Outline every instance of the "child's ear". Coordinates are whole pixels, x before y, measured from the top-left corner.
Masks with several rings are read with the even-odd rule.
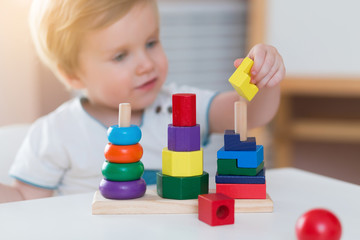
[[[73,89],[81,89],[85,88],[85,86],[84,84],[78,76],[74,74],[70,74],[66,72],[58,65],[57,68],[58,71],[61,76],[65,81],[68,86]]]

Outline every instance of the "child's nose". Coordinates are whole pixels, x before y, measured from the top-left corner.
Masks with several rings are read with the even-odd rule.
[[[154,60],[149,56],[150,55],[146,53],[143,53],[139,54],[137,69],[137,74],[141,75],[142,74],[147,73],[153,70],[155,65],[154,62]]]

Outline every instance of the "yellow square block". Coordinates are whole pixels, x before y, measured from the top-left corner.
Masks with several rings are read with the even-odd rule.
[[[162,173],[166,175],[177,177],[185,177],[198,176],[203,174],[203,150],[202,148],[198,151],[183,152],[171,151],[167,148],[163,148],[162,153]]]
[[[251,78],[251,74],[250,71],[254,63],[250,58],[246,57],[241,64],[232,75],[229,79],[229,81],[233,87],[237,92],[239,95],[245,98],[249,101],[251,101],[258,91],[257,85],[250,83]]]

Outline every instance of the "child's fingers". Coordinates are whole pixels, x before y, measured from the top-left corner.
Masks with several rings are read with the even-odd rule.
[[[266,86],[267,87],[273,87],[279,84],[284,77],[286,72],[284,65],[281,65],[278,71],[276,71],[276,72],[268,82]]]
[[[261,82],[261,86],[257,85],[260,87],[258,88],[270,87],[274,84],[272,82],[274,81],[275,77],[278,74],[279,68],[278,66],[274,71],[272,71],[267,75],[266,80],[262,80]]]
[[[248,57],[252,59],[254,61],[254,65],[252,66],[251,73],[253,77],[252,81],[253,80],[256,80],[256,75],[258,74],[262,67],[264,63],[266,56],[266,52],[262,47],[262,45],[258,45],[251,49],[251,50],[248,55]],[[253,81],[250,82],[254,83]]]
[[[269,73],[274,65],[276,58],[273,54],[268,53],[266,55],[260,70],[254,75],[252,82],[253,83],[257,85],[264,79],[266,80],[265,78]],[[258,87],[262,87],[262,85],[261,85]],[[255,65],[255,62],[254,63]]]
[[[264,66],[263,64],[264,72],[265,76],[261,77],[262,71],[258,74],[260,78],[256,85],[260,88],[262,88],[268,85],[269,82],[279,69],[280,67],[281,62],[280,58],[275,56],[273,59],[275,60],[270,59],[269,62],[270,65],[269,66],[270,70],[267,70],[265,64],[266,66],[267,61],[266,60]]]
[[[285,76],[285,72],[286,72],[282,57],[280,56],[282,55],[278,54],[276,60],[276,69],[273,74],[271,71],[269,74],[269,76],[271,76],[265,85],[265,87],[273,87],[276,85],[280,83]]]
[[[245,58],[239,58],[235,60],[234,63],[234,67],[237,68],[238,68],[244,59]]]

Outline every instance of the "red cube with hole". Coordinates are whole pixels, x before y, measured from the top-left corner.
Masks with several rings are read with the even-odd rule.
[[[214,193],[212,194],[203,194],[198,196],[198,219],[212,226],[225,225],[230,224],[234,224],[234,203],[235,205],[234,199],[227,196],[223,194]]]
[[[196,126],[196,95],[194,94],[188,93],[184,93],[182,94],[173,94],[172,99],[173,122],[173,126],[178,127],[189,127]]]

